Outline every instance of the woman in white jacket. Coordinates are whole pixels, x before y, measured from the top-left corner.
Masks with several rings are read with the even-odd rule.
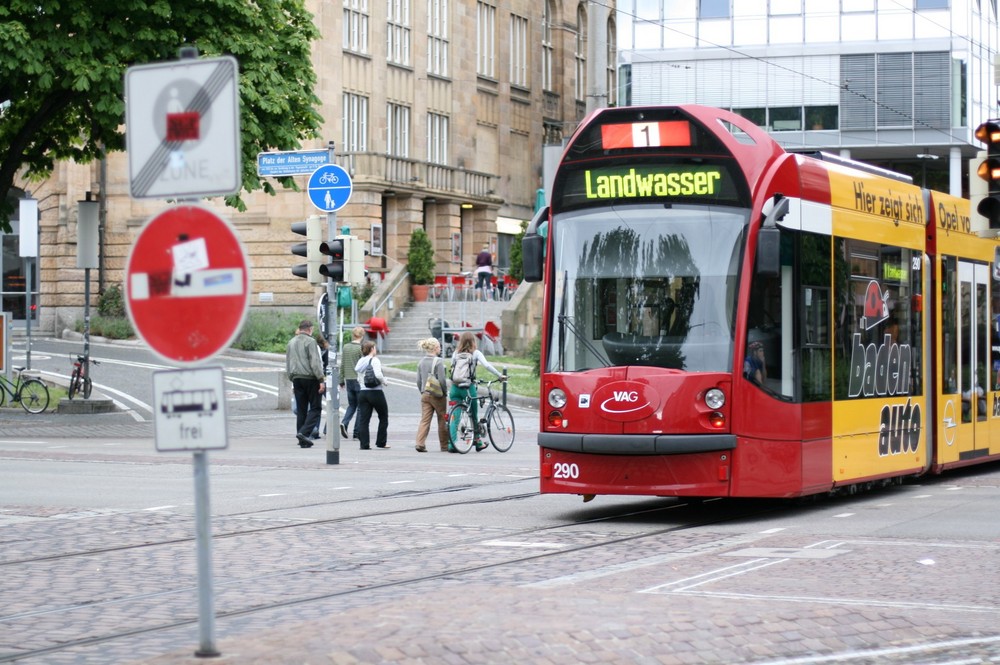
[[[373,409],[378,414],[379,423],[376,438],[376,448],[390,448],[387,444],[388,426],[388,408],[383,389],[385,379],[380,360],[376,357],[377,353],[375,343],[370,340],[365,340],[361,346],[362,355],[355,367],[358,376],[360,387],[358,398],[357,432],[361,450],[370,450],[370,438],[369,425]],[[365,377],[369,365],[371,367],[378,382],[377,386],[368,386]]]

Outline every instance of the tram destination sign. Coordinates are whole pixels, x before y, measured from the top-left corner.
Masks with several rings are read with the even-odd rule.
[[[734,203],[739,199],[739,191],[728,168],[721,164],[681,164],[668,162],[658,164],[632,163],[580,168],[567,174],[561,192],[557,187],[557,195],[562,199],[562,206],[590,205],[618,201],[634,201],[668,199],[697,200],[701,202]]]

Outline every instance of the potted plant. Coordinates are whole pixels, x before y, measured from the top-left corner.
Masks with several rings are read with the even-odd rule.
[[[411,235],[409,249],[407,255],[407,270],[410,275],[411,283],[411,290],[414,301],[423,301],[427,299],[428,291],[434,280],[435,267],[434,252],[433,246],[429,237],[424,229],[418,228]]]

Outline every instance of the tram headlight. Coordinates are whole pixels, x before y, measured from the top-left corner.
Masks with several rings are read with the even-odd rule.
[[[567,397],[565,392],[559,388],[553,388],[548,394],[548,402],[553,408],[560,409],[564,408],[567,403]]]
[[[705,403],[711,410],[719,410],[725,403],[725,395],[722,390],[715,388],[711,388],[705,394]]]

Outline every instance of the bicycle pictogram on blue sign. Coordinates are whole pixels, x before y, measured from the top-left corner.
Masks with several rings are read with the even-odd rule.
[[[323,212],[333,212],[343,207],[348,201],[352,192],[352,181],[347,171],[338,165],[332,164],[325,164],[316,169],[309,178],[308,187],[308,194],[313,205]]]

